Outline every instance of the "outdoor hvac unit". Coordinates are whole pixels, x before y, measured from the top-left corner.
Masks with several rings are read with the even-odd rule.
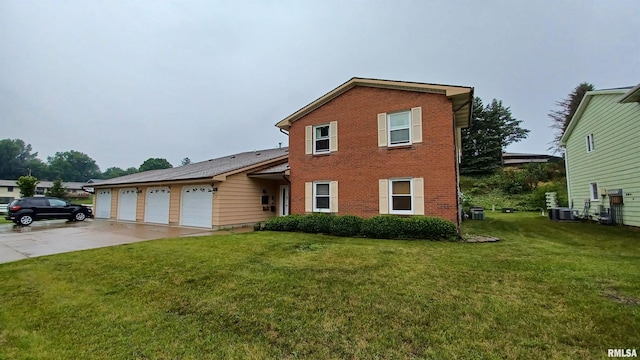
[[[573,212],[571,208],[559,208],[559,220],[573,220]]]

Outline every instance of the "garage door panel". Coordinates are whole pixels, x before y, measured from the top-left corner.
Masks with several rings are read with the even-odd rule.
[[[118,195],[118,210],[117,219],[119,220],[136,221],[137,199],[137,189],[133,188],[125,188],[119,190]]]
[[[109,219],[111,216],[111,200],[112,194],[111,189],[100,189],[96,191],[96,205],[95,214],[96,218],[100,218]]]
[[[169,187],[151,187],[146,190],[145,203],[145,210],[144,221],[150,223],[169,224],[170,195],[170,191]]]
[[[204,227],[211,228],[212,224],[213,196],[213,190],[211,185],[192,185],[190,186],[183,186],[181,194],[181,201],[180,224],[184,226]]]

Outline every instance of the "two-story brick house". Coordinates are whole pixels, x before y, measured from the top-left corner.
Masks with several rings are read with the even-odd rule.
[[[459,223],[458,174],[462,128],[469,126],[474,88],[469,87],[357,78],[353,78],[279,122],[275,125],[289,134],[289,161],[291,189],[291,213],[325,212],[369,217],[380,214],[425,215],[437,216]]]

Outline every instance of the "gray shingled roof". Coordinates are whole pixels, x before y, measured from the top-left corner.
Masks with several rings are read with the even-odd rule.
[[[251,173],[252,174],[266,174],[281,173],[289,169],[289,165],[287,161],[286,163],[279,164],[262,170]]]
[[[93,184],[95,186],[114,185],[153,182],[198,179],[209,178],[232,171],[237,170],[255,165],[284,156],[288,155],[288,147],[283,148],[269,149],[246,152],[182,166],[174,168],[148,171],[106,180]]]
[[[87,184],[82,182],[62,182],[62,186],[68,189],[75,190],[80,190]],[[36,187],[39,188],[50,188],[54,185],[52,181],[39,181]],[[17,187],[17,180],[0,180],[0,186],[12,186]]]

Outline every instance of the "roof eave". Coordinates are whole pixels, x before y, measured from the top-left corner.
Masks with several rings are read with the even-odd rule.
[[[640,84],[638,84],[626,93],[625,94],[619,101],[619,103],[625,103],[640,102]]]
[[[352,88],[356,86],[362,86],[411,91],[434,93],[442,94],[452,99],[462,96],[466,98],[467,94],[470,94],[472,100],[473,87],[422,83],[362,78],[356,78],[354,77],[317,99],[302,108],[284,119],[276,123],[276,127],[285,130],[289,130],[293,122],[308,114]],[[470,122],[471,111],[469,110],[469,120]]]

